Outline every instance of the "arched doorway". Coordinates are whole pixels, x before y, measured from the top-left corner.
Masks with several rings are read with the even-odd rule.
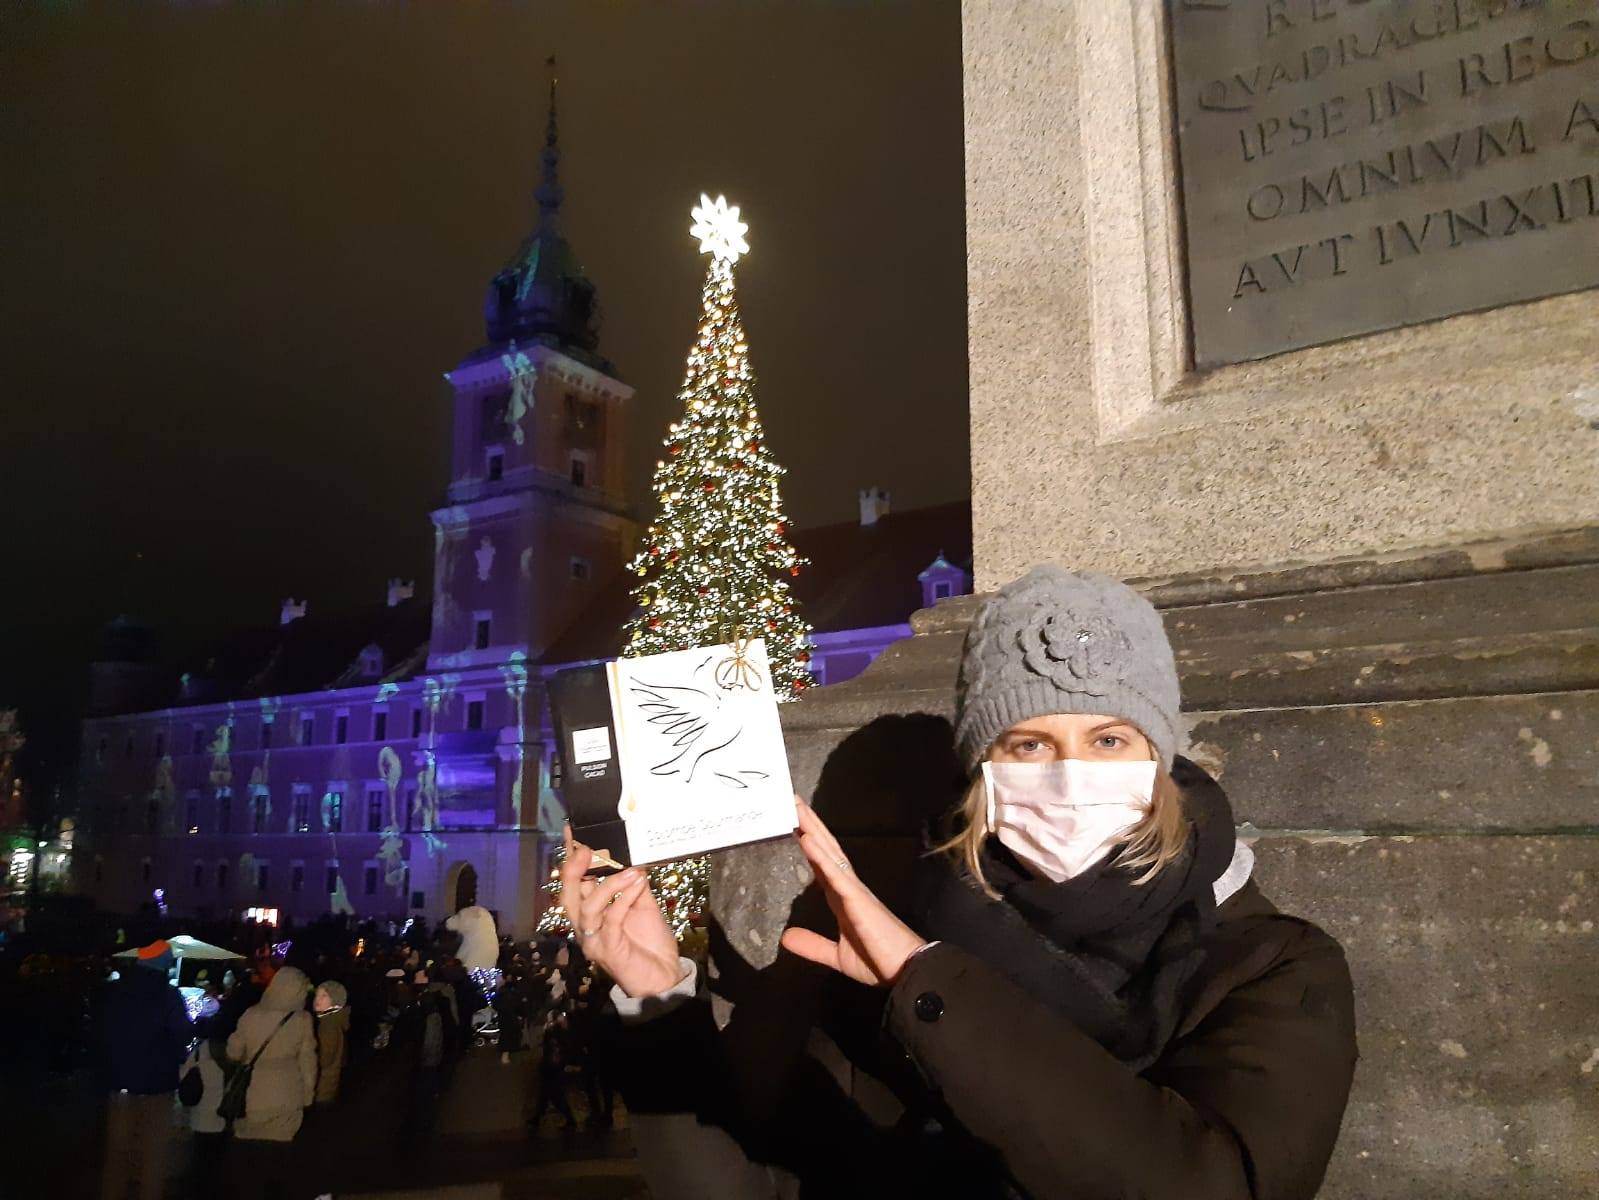
[[[470,862],[460,861],[451,866],[447,879],[446,895],[452,899],[451,913],[458,912],[462,909],[477,904],[477,872]]]

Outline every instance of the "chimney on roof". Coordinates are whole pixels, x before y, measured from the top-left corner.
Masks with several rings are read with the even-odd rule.
[[[307,607],[307,601],[297,601],[292,596],[283,602],[280,615],[280,624],[285,626],[306,615]]]
[[[414,581],[403,581],[398,578],[388,580],[387,591],[387,607],[394,607],[403,601],[413,598],[415,585]]]
[[[879,518],[889,514],[891,497],[887,491],[880,488],[872,487],[859,491],[860,523],[863,528],[875,525]]]

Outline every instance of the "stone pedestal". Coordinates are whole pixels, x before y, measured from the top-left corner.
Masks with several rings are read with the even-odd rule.
[[[1592,1196],[1599,1167],[1599,659],[1599,297],[1593,289],[1312,346],[1201,372],[1193,369],[1169,19],[1190,12],[1299,15],[1341,35],[1405,10],[1502,8],[1505,23],[1462,36],[1521,45],[1522,26],[1572,15],[1558,6],[1347,4],[1286,0],[969,0],[963,7],[973,499],[977,587],[986,591],[1044,560],[1134,579],[1163,611],[1178,654],[1195,756],[1219,775],[1256,849],[1260,885],[1282,909],[1319,922],[1346,946],[1356,982],[1361,1060],[1342,1137],[1322,1194],[1334,1200]],[[950,714],[961,638],[978,601],[968,597],[917,615],[914,633],[853,683],[819,690],[784,712],[797,787],[808,791],[845,738],[884,713]],[[722,854],[712,880],[728,970],[767,966],[806,869],[793,848],[764,846]],[[850,853],[869,853],[883,809],[906,804],[903,780],[853,792]],[[1591,93],[1592,57],[1559,78]],[[1442,63],[1463,40],[1406,51]],[[1583,233],[1599,255],[1599,217]]]
[[[1599,527],[1526,539],[1504,539],[1433,553],[1357,557],[1306,568],[1178,576],[1134,582],[1161,608],[1178,655],[1194,757],[1219,777],[1257,854],[1256,880],[1281,909],[1318,922],[1344,944],[1356,983],[1360,1062],[1342,1137],[1322,1194],[1331,1198],[1587,1197],[1599,1167],[1599,887]],[[810,795],[842,740],[885,713],[952,714],[960,643],[979,598],[960,598],[916,615],[914,636],[894,646],[855,682],[821,689],[783,711],[796,787]],[[765,844],[717,856],[712,907],[742,965],[766,967],[809,870],[792,844]],[[858,788],[858,810],[835,817],[852,857],[871,853],[874,825],[900,825],[889,800],[921,767],[909,753],[884,766],[880,788]]]

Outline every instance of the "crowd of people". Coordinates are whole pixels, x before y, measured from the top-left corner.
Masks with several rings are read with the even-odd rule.
[[[166,1178],[180,1175],[189,1195],[313,1198],[363,1180],[362,1155],[400,1162],[427,1152],[442,1098],[464,1053],[475,1044],[507,1066],[526,1053],[538,1063],[530,1093],[508,1082],[503,1102],[526,1107],[528,1136],[548,1135],[546,1115],[563,1116],[565,1130],[578,1127],[570,1094],[584,1096],[590,1129],[610,1128],[614,1107],[609,1072],[616,1022],[607,979],[565,938],[518,944],[502,938],[497,968],[469,970],[456,955],[460,937],[445,928],[357,926],[329,918],[277,943],[261,937],[245,959],[187,964],[180,993],[172,947],[160,937],[127,956],[54,971],[62,1045],[48,1052],[56,1069],[93,1068],[107,1095],[103,1197],[161,1197]],[[178,1106],[187,1112],[187,1162],[169,1161],[186,1150],[173,1118]]]

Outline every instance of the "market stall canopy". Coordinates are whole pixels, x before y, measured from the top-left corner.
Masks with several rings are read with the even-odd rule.
[[[175,935],[167,940],[175,957],[180,959],[217,960],[244,959],[244,955],[200,940],[188,935]],[[118,953],[113,957],[134,958],[139,953],[136,947]]]

